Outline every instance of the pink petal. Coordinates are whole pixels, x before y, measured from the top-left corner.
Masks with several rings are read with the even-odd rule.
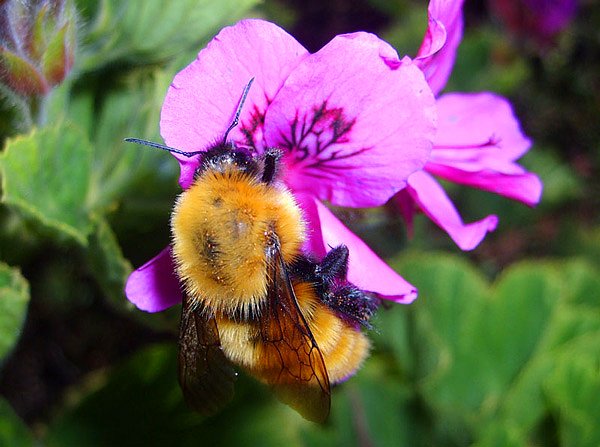
[[[254,113],[263,113],[270,101],[274,98],[291,71],[308,53],[295,39],[277,26],[264,20],[248,19],[223,29],[199,54],[196,60],[176,75],[167,93],[161,114],[161,133],[167,145],[186,151],[202,150],[221,140],[232,121],[244,88],[251,78],[255,78],[242,112],[240,125],[230,133],[230,140],[243,141],[242,128],[250,126]],[[185,188],[191,183],[198,160],[177,156],[182,165],[181,186]]]
[[[498,220],[495,215],[491,215],[479,221],[465,225],[452,203],[440,185],[430,175],[423,171],[419,171],[409,177],[407,190],[426,215],[447,233],[462,250],[472,250],[479,244],[488,232],[495,230]]]
[[[464,170],[475,171],[489,169],[509,174],[519,174],[525,171],[513,163],[529,149],[531,142],[522,132],[509,102],[502,97],[484,92],[485,93],[467,94],[456,93],[443,95],[437,99],[439,118],[438,129],[431,158],[432,162]]]
[[[442,22],[436,19],[429,12],[428,17],[428,27],[426,31],[422,42],[415,59],[416,63],[420,66],[424,65],[427,61],[430,58],[443,48],[447,38],[446,28]]]
[[[462,10],[463,0],[431,0],[428,9],[428,27],[415,61],[424,73],[427,80],[435,96],[444,88],[452,70],[458,46],[462,38],[463,25]]]
[[[510,105],[506,99],[490,93],[476,94],[447,94],[438,98],[439,128],[431,158],[425,167],[426,171],[450,181],[493,192],[525,203],[531,206],[539,202],[542,190],[542,184],[537,176],[529,173],[514,161],[529,149],[531,142],[523,134]]]
[[[422,167],[429,154],[435,126],[435,108],[432,94],[419,69],[407,58],[400,61],[394,49],[372,34],[356,33],[336,37],[318,52],[304,59],[293,71],[269,108],[265,118],[265,137],[267,144],[288,150],[286,182],[293,190],[309,192],[336,205],[358,207],[376,206],[384,203],[404,185],[408,175]]]
[[[433,163],[426,165],[426,171],[452,182],[473,187],[479,189],[489,191],[522,202],[530,206],[538,205],[541,197],[543,186],[538,176],[530,173],[516,174],[509,175],[491,171],[469,172]]]
[[[343,244],[349,248],[350,255],[349,259],[348,280],[360,288],[378,294],[383,298],[407,305],[417,298],[417,289],[407,282],[392,269],[342,223],[319,201],[307,194],[298,194],[297,198],[303,209],[311,232],[305,247],[306,251],[314,254],[321,259],[330,248]]]
[[[404,189],[398,192],[392,199],[394,204],[397,208],[401,215],[404,221],[408,237],[412,238],[414,231],[414,215],[416,214],[417,208],[415,205],[415,202],[412,197],[408,191],[408,188],[404,188]]]
[[[155,257],[139,268],[131,273],[127,281],[125,288],[125,293],[128,299],[141,310],[149,312],[158,312],[181,302],[182,298],[179,281],[176,275],[172,261],[170,247],[168,247],[163,250]]]

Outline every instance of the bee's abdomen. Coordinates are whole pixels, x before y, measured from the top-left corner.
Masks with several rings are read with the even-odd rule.
[[[313,285],[305,282],[297,282],[294,286],[299,306],[320,349],[328,372],[330,382],[334,384],[344,380],[355,373],[369,354],[370,344],[368,337],[361,331],[359,326],[342,318],[332,309],[323,303],[322,299],[317,294]]]

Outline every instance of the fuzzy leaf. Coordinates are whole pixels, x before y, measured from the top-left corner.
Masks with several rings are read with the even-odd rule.
[[[154,190],[153,182],[162,176],[157,164],[171,164],[173,172],[177,171],[178,165],[172,158],[157,150],[152,150],[124,142],[123,138],[130,137],[146,138],[155,141],[161,141],[158,132],[158,124],[160,107],[164,98],[164,92],[171,79],[164,72],[157,70],[149,74],[127,77],[125,88],[115,90],[107,94],[100,108],[96,107],[96,113],[91,132],[95,147],[100,148],[95,153],[93,159],[93,177],[92,200],[98,207],[105,207],[121,197],[127,188],[136,180],[137,176],[151,174],[152,182],[146,184],[146,188],[150,191]],[[93,108],[91,101],[88,106]]]
[[[0,362],[10,352],[16,343],[20,336],[27,312],[29,297],[29,286],[27,282],[21,275],[19,271],[5,264],[0,263]]]
[[[88,196],[91,172],[91,147],[84,135],[71,126],[62,124],[56,127],[33,131],[29,134],[8,140],[5,151],[0,157],[0,172],[2,176],[2,202],[19,209],[45,228],[49,228],[84,245],[91,230],[91,223],[89,215]]]
[[[108,223],[101,219],[97,224],[94,231],[90,237],[89,248],[87,252],[90,268],[90,272],[96,279],[102,288],[109,301],[118,308],[122,308],[126,306],[127,302],[124,296],[124,290],[125,282],[132,269],[131,264],[124,258],[117,240]]]
[[[118,0],[98,1],[98,7],[92,20],[93,25],[88,31],[87,53],[83,55],[82,66],[86,69],[90,69],[113,62],[118,59],[132,60],[146,64],[163,60],[195,46],[200,49],[199,43],[206,40],[224,24],[233,22],[244,15],[247,10],[256,4],[257,0],[245,0],[241,1],[227,0],[216,2],[209,0],[186,0],[170,3],[167,8],[162,0],[151,0],[144,2],[143,9],[133,2],[122,2]]]

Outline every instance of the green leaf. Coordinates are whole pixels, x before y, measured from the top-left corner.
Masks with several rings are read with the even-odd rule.
[[[89,246],[86,252],[91,273],[97,280],[109,302],[118,309],[122,309],[126,307],[128,302],[124,296],[124,288],[125,282],[132,269],[131,264],[124,258],[117,240],[112,230],[106,221],[100,219],[97,223],[94,231],[90,237]]]
[[[509,270],[498,280],[489,299],[481,309],[481,314],[475,317],[474,332],[480,336],[471,338],[471,355],[480,362],[478,368],[486,375],[487,387],[486,406],[499,401],[506,389],[522,367],[533,355],[544,336],[557,302],[561,296],[559,282],[551,268],[542,268],[538,265],[523,263]]]
[[[165,70],[139,70],[121,78],[120,82],[111,89],[107,90],[98,98],[94,93],[87,90],[77,91],[75,95],[70,87],[64,83],[55,89],[49,103],[49,113],[56,120],[75,123],[88,134],[93,146],[92,166],[88,202],[90,207],[95,213],[104,214],[107,210],[114,211],[124,197],[133,196],[129,190],[133,185],[143,180],[140,190],[145,194],[153,197],[155,204],[157,194],[168,194],[170,203],[161,211],[168,212],[172,205],[178,170],[178,165],[175,159],[162,151],[154,150],[123,142],[125,137],[134,137],[160,141],[158,130],[159,115],[165,91],[172,79],[172,72]]]
[[[598,270],[585,260],[577,259],[562,265],[561,272],[566,284],[568,284],[568,293],[567,297],[570,305],[574,305],[581,306],[582,311],[588,308],[600,308],[600,277],[598,274]]]
[[[69,122],[74,124],[79,129],[88,135],[92,135],[92,130],[96,124],[94,114],[94,104],[95,98],[92,91],[84,90],[74,92],[74,79],[69,78],[54,88],[49,96],[45,106],[45,109],[50,122]]]
[[[404,375],[409,376],[415,369],[416,365],[416,361],[411,343],[411,336],[410,332],[411,326],[410,315],[407,307],[401,306],[395,306],[389,309],[384,308],[374,316],[372,323],[375,330],[370,333],[371,337],[377,345],[379,349],[385,352],[394,362],[394,366]]]
[[[553,273],[563,286],[554,291],[562,298],[554,308],[552,319],[546,328],[544,337],[535,355],[531,357],[511,387],[498,411],[498,423],[511,425],[522,434],[532,432],[544,417],[548,417],[548,397],[544,387],[546,382],[565,361],[565,353],[572,352],[576,355],[573,346],[579,346],[579,340],[597,339],[600,332],[600,318],[597,311],[589,305],[597,306],[600,301],[600,288],[598,288],[598,272],[588,264],[579,260],[557,264]],[[569,405],[570,396],[563,396],[567,399],[561,404]]]
[[[476,315],[482,311],[483,301],[486,291],[486,283],[479,273],[462,261],[448,257],[437,256],[420,259],[402,266],[399,270],[412,284],[419,284],[419,299],[410,307],[414,318],[414,330],[419,338],[419,348],[416,375],[423,383],[424,387],[438,405],[451,406],[464,411],[477,407],[482,398],[477,389],[460,375],[474,366],[467,355],[470,349],[471,339],[470,326]]]
[[[412,420],[407,412],[396,409],[406,408],[410,394],[386,368],[384,363],[376,361],[365,367],[356,377],[334,389],[332,393],[332,410],[330,419],[324,426],[308,422],[288,407],[275,399],[267,387],[242,374],[237,382],[234,400],[219,413],[203,419],[185,407],[177,381],[177,362],[176,341],[169,345],[155,345],[141,351],[108,374],[97,374],[90,378],[88,385],[70,392],[71,406],[63,410],[48,429],[47,446],[77,445],[97,446],[110,445],[196,445],[200,439],[204,445],[239,446],[322,446],[341,445],[350,447],[363,445],[386,446],[412,437]]]
[[[62,413],[50,427],[47,442],[48,446],[81,445],[93,446],[118,445],[194,445],[200,440],[208,445],[259,445],[263,446],[298,445],[297,438],[299,427],[309,425],[290,409],[272,399],[264,387],[260,387],[246,379],[238,386],[235,401],[220,414],[208,419],[203,419],[185,407],[177,381],[177,363],[176,342],[169,345],[153,346],[138,353],[127,363],[117,368],[108,376],[95,377],[91,382],[95,388],[92,392],[81,396],[75,406]]]
[[[128,188],[142,176],[148,177],[151,181],[145,183],[145,189],[150,192],[166,188],[156,187],[156,182],[167,181],[174,185],[178,167],[177,162],[172,158],[157,150],[153,150],[124,142],[125,137],[136,137],[160,141],[158,130],[159,115],[165,91],[172,79],[171,75],[159,70],[148,73],[141,73],[130,76],[122,87],[111,91],[104,99],[95,118],[91,133],[96,149],[93,160],[91,200],[96,208],[104,208],[112,206],[116,200],[120,199]],[[167,176],[163,175],[166,170],[160,168],[161,163],[170,165]]]
[[[104,298],[117,311],[123,313],[158,332],[167,333],[177,331],[181,310],[177,306],[159,313],[153,313],[141,312],[128,301],[124,291],[126,281],[132,270],[131,263],[124,257],[115,234],[106,220],[99,218],[89,239],[89,243],[85,254],[87,261],[86,265],[89,270],[89,274],[95,279],[102,290]]]
[[[178,407],[178,397],[175,393],[175,363],[176,355],[173,349],[163,346],[148,349],[140,353],[124,366],[118,367],[108,376],[102,373],[92,376],[83,387],[72,391],[72,407],[63,411],[49,427],[46,445],[53,446],[78,445],[98,446],[105,445],[160,445],[161,441],[167,445],[173,438],[173,433],[157,431],[157,427],[164,427],[166,421],[177,421],[182,411]],[[182,429],[186,424],[182,421]],[[110,425],[110,430],[105,429]]]
[[[456,62],[454,66],[448,83],[445,88],[446,91],[488,91],[492,89],[499,94],[508,95],[512,93],[529,78],[531,69],[524,57],[512,49],[502,34],[490,26],[467,30],[457,52]]]
[[[526,447],[530,446],[526,439],[520,431],[512,429],[510,426],[500,424],[496,424],[489,430],[476,442],[471,447]]]
[[[333,394],[334,408],[333,418],[340,437],[338,445],[375,445],[379,446],[402,445],[415,445],[417,440],[424,434],[419,433],[410,404],[413,395],[407,383],[402,381],[400,376],[390,369],[383,358],[374,355],[357,375],[344,384],[342,389],[343,393]],[[348,415],[344,415],[340,407],[344,404],[344,397],[347,401]]]
[[[535,150],[530,151],[523,159],[527,167],[533,172],[537,173],[540,177],[544,186],[542,202],[545,206],[550,206],[560,204],[577,198],[581,196],[583,191],[583,186],[581,178],[576,174],[572,167],[558,159],[548,147],[536,147]]]
[[[105,0],[98,3],[96,14],[87,32],[87,51],[83,56],[81,63],[85,70],[91,70],[121,59],[147,64],[164,60],[197,45],[200,51],[199,43],[205,41],[226,23],[230,23],[243,16],[246,11],[257,3],[257,0],[245,0],[241,1],[227,0],[216,2],[212,0],[185,0],[169,3],[167,7],[162,0],[145,1],[143,9],[134,2],[122,2],[118,0]]]
[[[598,419],[600,415],[600,360],[600,330],[583,337],[580,337],[566,349],[562,349],[556,360],[556,367],[551,375],[546,381],[545,390],[549,398],[551,407],[558,420],[560,431],[561,445],[566,447],[571,446],[575,447],[596,446],[600,445],[600,430],[598,426]]]
[[[409,281],[420,285],[420,297],[413,305],[380,311],[372,356],[357,375],[332,390],[332,414],[325,426],[309,423],[270,395],[268,389],[242,374],[237,382],[235,399],[220,413],[204,420],[185,408],[177,382],[177,362],[176,343],[149,347],[121,366],[93,376],[87,386],[71,392],[71,403],[49,427],[48,445],[188,445],[200,440],[209,445],[253,445],[326,446],[449,445],[506,446],[555,445],[560,435],[566,445],[592,445],[597,438],[595,419],[596,407],[600,319],[598,308],[597,270],[585,261],[553,262],[525,262],[510,267],[491,284],[467,262],[455,256],[411,255],[395,265]],[[109,231],[103,236],[111,240]]]
[[[16,343],[20,336],[27,312],[29,297],[29,286],[27,282],[21,275],[19,271],[5,264],[0,263],[0,362],[10,352]]]
[[[0,397],[0,445],[6,446],[17,447],[34,446],[34,438],[26,426],[18,416],[14,412],[9,403]]]
[[[564,216],[564,221],[561,230],[562,234],[558,236],[560,243],[559,253],[564,256],[575,256],[582,257],[595,264],[597,268],[600,267],[600,226],[590,227],[586,224],[578,225],[574,225],[573,219],[570,219],[569,216]]]
[[[583,338],[600,339],[600,314],[595,310],[600,300],[599,273],[591,265],[580,260],[560,263],[545,262],[521,263],[509,268],[491,286],[487,286],[478,273],[464,261],[450,256],[408,256],[398,268],[409,281],[420,286],[420,298],[411,306],[409,346],[413,346],[418,390],[427,404],[437,416],[433,423],[439,439],[451,439],[460,446],[480,437],[481,445],[525,445],[540,437],[538,430],[550,416],[552,410],[548,405],[546,382],[565,361],[562,352],[568,352],[575,341]],[[557,394],[557,407],[575,409],[577,395]],[[590,402],[586,406],[585,414],[595,414]],[[594,369],[589,365],[580,369],[595,375]],[[589,434],[589,439],[595,439],[595,432]]]
[[[400,56],[406,54],[411,55],[415,55],[423,38],[424,29],[423,24],[427,24],[427,10],[420,5],[413,7],[399,3],[393,3],[393,7],[405,9],[401,14],[396,14],[396,22],[386,32],[382,37],[385,40],[395,47]],[[389,9],[391,2],[384,2],[377,0],[378,3],[385,3]]]
[[[60,235],[70,237],[84,246],[87,242],[87,236],[91,230],[91,221],[89,215],[88,199],[91,171],[91,147],[85,136],[73,126],[62,124],[55,127],[32,131],[30,134],[8,140],[4,153],[0,155],[0,173],[2,177],[2,202],[17,208],[33,219],[43,227],[53,230]]]

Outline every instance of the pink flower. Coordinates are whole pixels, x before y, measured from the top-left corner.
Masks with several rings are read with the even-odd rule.
[[[176,75],[166,97],[161,113],[161,133],[167,145],[186,151],[204,150],[220,139],[231,122],[241,91],[251,77],[255,79],[244,106],[239,125],[228,136],[240,146],[254,147],[259,154],[269,147],[277,147],[285,151],[283,180],[296,196],[305,213],[309,230],[305,251],[322,257],[329,248],[344,243],[350,250],[348,279],[359,287],[398,302],[407,303],[416,298],[416,289],[401,278],[352,233],[321,203],[322,199],[338,206],[367,207],[382,205],[405,186],[410,175],[423,168],[431,150],[436,118],[434,97],[421,71],[409,57],[400,59],[393,48],[372,34],[361,32],[337,36],[317,53],[311,54],[281,28],[263,20],[245,20],[223,29],[189,66]],[[126,287],[127,297],[142,310],[159,311],[182,300],[168,249],[131,274]],[[184,188],[190,187],[199,159],[176,156],[181,164],[180,184]]]
[[[524,136],[507,100],[491,93],[449,93],[437,97],[438,127],[431,156],[424,169],[409,176],[406,188],[396,194],[395,201],[406,220],[410,232],[415,211],[419,209],[449,234],[461,249],[470,250],[476,247],[488,232],[496,229],[498,217],[492,214],[477,222],[465,224],[451,201],[433,175],[449,181],[493,192],[522,202],[530,206],[537,204],[541,198],[542,184],[536,175],[529,173],[515,162],[530,148],[530,140]],[[443,88],[450,74],[462,33],[462,1],[432,0],[429,6],[429,25],[415,62],[421,67],[433,91],[437,96]]]

